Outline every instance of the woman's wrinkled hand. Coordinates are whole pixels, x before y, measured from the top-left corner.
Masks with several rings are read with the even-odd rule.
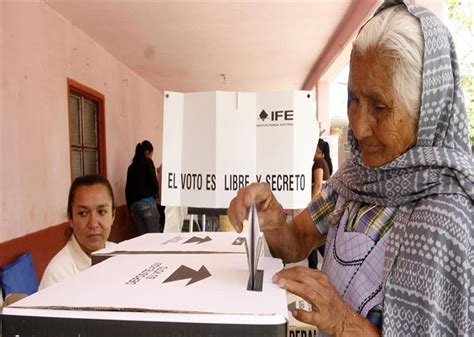
[[[329,335],[334,336],[341,335],[348,318],[352,310],[346,302],[344,302],[338,292],[330,282],[326,274],[320,271],[303,267],[291,267],[293,268],[284,269],[274,275],[272,281],[280,287],[306,300],[312,307],[312,311],[308,311],[301,309],[295,309],[291,312],[295,318],[305,323],[317,326],[320,331]]]
[[[259,219],[260,229],[264,232],[270,230],[277,229],[286,218],[283,213],[283,209],[274,196],[268,184],[264,183],[253,183],[241,189],[240,189],[236,197],[233,198],[228,208],[227,213],[229,220],[236,230],[237,232],[241,232],[243,227],[243,221],[247,219],[250,207],[254,202],[256,205]]]

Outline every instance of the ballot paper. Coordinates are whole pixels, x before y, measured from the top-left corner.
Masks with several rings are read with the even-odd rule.
[[[249,266],[249,275],[248,290],[254,290],[261,291],[261,283],[263,275],[262,276],[263,271],[257,271],[258,262],[262,246],[263,235],[260,229],[257,211],[255,203],[253,203],[250,208],[249,212],[248,221],[248,228],[246,241],[248,266]]]

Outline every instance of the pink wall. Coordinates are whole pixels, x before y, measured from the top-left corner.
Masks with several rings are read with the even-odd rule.
[[[81,31],[41,1],[19,3],[1,2],[1,86],[0,90],[1,114],[1,155],[0,208],[1,212],[0,243],[65,221],[67,197],[70,180],[67,86],[66,79],[70,78],[105,95],[106,144],[108,177],[113,186],[118,204],[124,204],[124,189],[126,170],[138,141],[147,138],[155,145],[154,164],[161,163],[163,93],[153,88]]]
[[[324,132],[321,134],[326,136],[330,134],[330,123],[331,125],[330,116],[330,100],[329,102],[330,94],[330,81],[318,81],[316,93],[317,95],[317,119],[320,124],[320,133]]]

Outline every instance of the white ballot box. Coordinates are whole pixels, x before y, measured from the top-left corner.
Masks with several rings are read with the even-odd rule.
[[[92,263],[95,264],[112,256],[119,255],[159,254],[212,253],[246,254],[245,241],[245,233],[229,232],[197,232],[191,233],[187,232],[185,233],[149,233],[120,243],[115,245],[111,245],[101,250],[92,253]]]
[[[271,282],[271,278],[282,266],[281,260],[261,257],[258,269],[263,270],[262,291],[247,291],[249,271],[246,255],[240,254],[153,254],[131,255],[124,254],[112,257],[74,276],[32,295],[5,308],[2,315],[4,337],[27,336],[43,337],[50,336],[124,337],[173,336],[259,336],[286,337],[288,316],[286,292]]]

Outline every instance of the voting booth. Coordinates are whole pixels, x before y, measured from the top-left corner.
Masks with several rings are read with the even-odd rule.
[[[267,182],[285,209],[305,208],[311,197],[311,172],[312,162],[319,134],[315,116],[316,103],[313,92],[307,91],[290,91],[286,92],[254,93],[248,92],[209,92],[189,93],[165,92],[164,106],[162,204],[169,206],[179,206],[209,208],[227,208],[231,200],[240,188],[254,182]]]

